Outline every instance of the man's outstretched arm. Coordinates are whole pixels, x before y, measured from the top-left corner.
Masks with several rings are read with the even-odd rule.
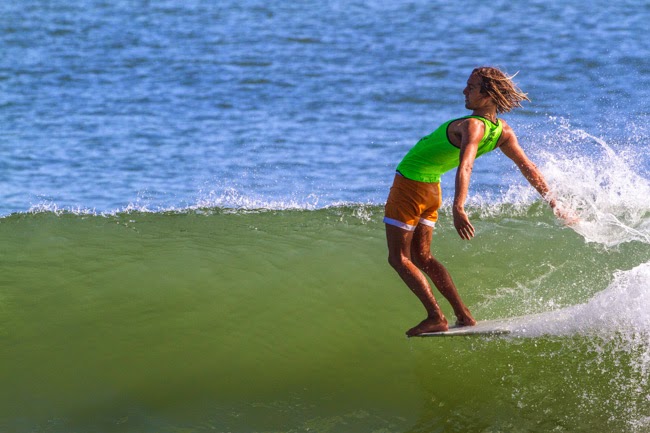
[[[556,200],[549,195],[550,191],[549,187],[544,177],[541,172],[533,162],[528,158],[518,142],[516,135],[511,132],[507,140],[500,147],[504,154],[512,160],[517,166],[523,175],[527,180],[540,194],[549,204],[554,210],[556,207]]]

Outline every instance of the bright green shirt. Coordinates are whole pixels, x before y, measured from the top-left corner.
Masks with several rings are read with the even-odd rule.
[[[430,183],[439,182],[442,174],[459,166],[460,162],[460,149],[451,143],[448,136],[449,125],[454,121],[466,118],[476,118],[483,121],[485,125],[485,133],[478,146],[476,158],[495,149],[503,129],[502,122],[497,119],[496,124],[480,116],[466,116],[459,119],[453,119],[446,122],[430,134],[420,139],[417,143],[405,156],[396,169],[406,178],[417,181]]]

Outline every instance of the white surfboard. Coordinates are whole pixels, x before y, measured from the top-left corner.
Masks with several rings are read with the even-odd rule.
[[[501,319],[480,321],[474,326],[460,326],[454,325],[450,326],[448,331],[427,333],[420,334],[418,337],[444,337],[459,336],[498,335],[509,334],[512,330],[513,322],[516,322],[517,318],[508,318],[506,319]]]

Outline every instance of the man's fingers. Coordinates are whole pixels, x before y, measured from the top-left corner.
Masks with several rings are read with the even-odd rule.
[[[474,227],[470,224],[468,223],[458,228],[457,230],[460,236],[463,240],[469,240],[473,237],[474,237],[475,232]]]
[[[475,231],[469,219],[465,213],[461,211],[454,211],[454,225],[460,237],[464,240],[470,240],[474,235]]]

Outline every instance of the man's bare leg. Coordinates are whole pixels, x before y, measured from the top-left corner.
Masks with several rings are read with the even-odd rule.
[[[444,265],[434,258],[431,253],[431,244],[433,228],[422,224],[419,224],[413,234],[413,238],[411,244],[411,255],[413,263],[430,277],[435,286],[451,305],[457,318],[457,324],[463,326],[472,326],[476,324],[476,320],[472,316],[469,310],[463,302],[451,277]]]
[[[427,311],[427,318],[416,326],[407,331],[406,335],[410,337],[427,332],[435,332],[446,331],[448,328],[448,324],[433,295],[427,279],[411,261],[411,244],[413,237],[413,232],[408,231],[386,223],[386,232],[389,254],[389,262],[409,288],[419,299]]]

